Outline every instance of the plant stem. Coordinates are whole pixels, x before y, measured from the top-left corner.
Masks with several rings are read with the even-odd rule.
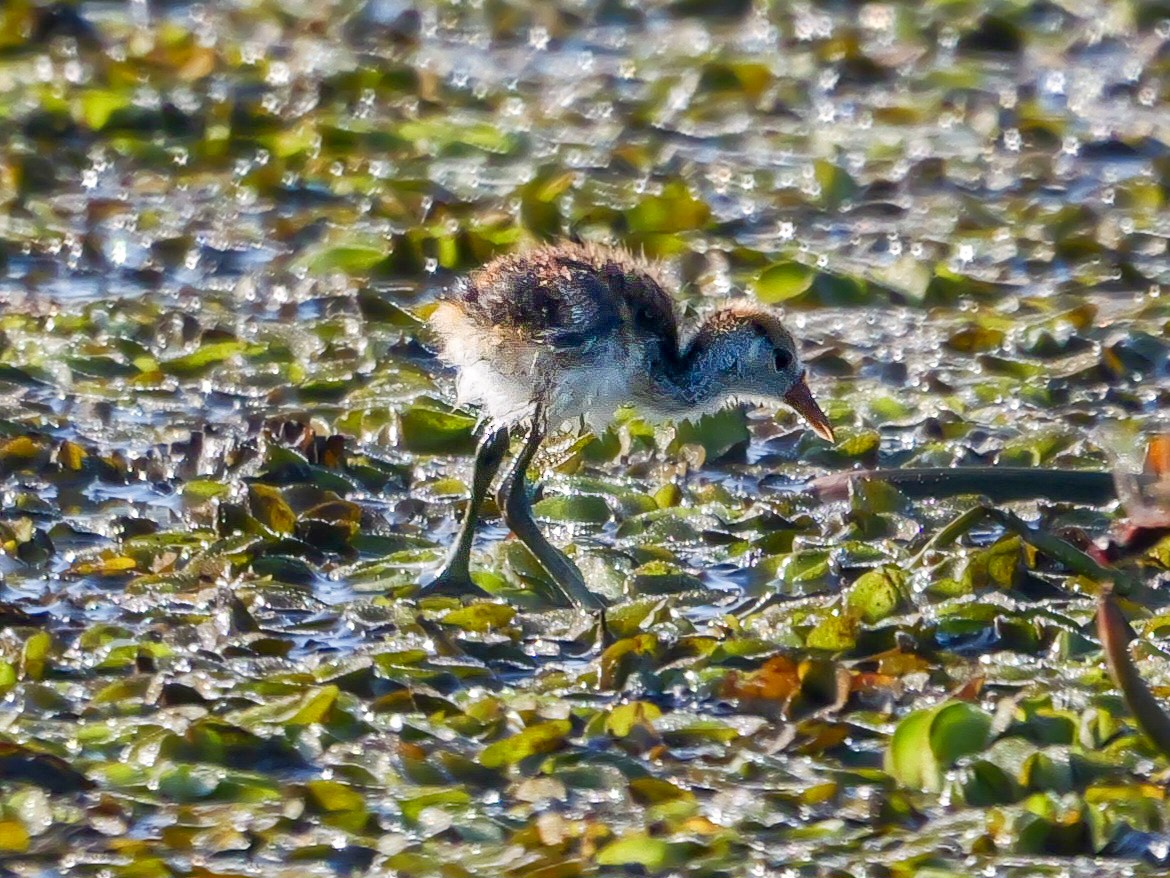
[[[950,467],[862,470],[835,474],[814,479],[805,488],[821,500],[838,500],[847,498],[850,486],[856,481],[868,479],[884,481],[911,498],[938,498],[969,494],[984,496],[994,502],[1003,502],[1036,499],[1104,506],[1117,498],[1113,475],[1107,472],[1020,467]]]

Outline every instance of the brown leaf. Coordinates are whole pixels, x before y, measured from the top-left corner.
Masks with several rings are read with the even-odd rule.
[[[976,675],[966,681],[953,692],[951,698],[958,700],[973,702],[978,703],[985,679],[982,675]]]
[[[741,675],[735,671],[730,672],[724,681],[721,690],[721,696],[725,698],[746,699],[761,699],[786,703],[801,688],[801,679],[796,663],[786,656],[775,656],[764,663],[760,668],[747,674]]]

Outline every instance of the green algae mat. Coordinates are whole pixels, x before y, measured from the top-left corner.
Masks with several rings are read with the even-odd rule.
[[[1107,675],[1093,618],[1097,593],[1113,580],[1134,633],[1133,657],[1156,697],[1170,701],[1168,546],[1106,570],[1072,548],[1104,539],[1125,514],[1108,489],[1072,496],[1060,471],[1107,472],[1140,464],[1139,436],[1169,403],[1170,5],[1158,0],[930,0],[920,3],[563,0],[45,3],[11,0],[0,6],[0,876],[246,876],[862,876],[1162,876],[1170,862],[1170,764],[1141,733]],[[442,559],[466,496],[475,414],[452,409],[452,378],[434,359],[424,320],[436,293],[495,254],[558,236],[614,241],[659,260],[693,313],[730,294],[780,305],[803,342],[813,386],[839,433],[833,446],[806,432],[789,410],[733,409],[691,424],[649,426],[631,410],[599,437],[566,436],[543,456],[538,516],[613,607],[603,621],[567,607],[491,510],[473,561],[487,600],[415,599],[418,578]],[[808,482],[854,469],[981,466],[986,476],[957,496],[874,479],[813,493]],[[1038,468],[1033,488],[1004,490],[993,467]]]

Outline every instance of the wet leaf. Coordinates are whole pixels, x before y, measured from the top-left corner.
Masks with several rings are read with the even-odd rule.
[[[824,616],[808,634],[805,641],[807,648],[837,652],[850,649],[855,645],[859,629],[858,616],[851,610],[842,611],[834,610]]]
[[[769,304],[774,304],[803,294],[811,287],[815,274],[811,269],[799,263],[793,262],[780,262],[766,268],[757,277],[753,285],[753,292],[760,301]]]
[[[58,461],[63,468],[71,471],[76,472],[81,470],[87,456],[86,452],[78,444],[65,440],[58,449]]]
[[[244,351],[246,347],[244,342],[232,340],[212,342],[204,345],[192,353],[160,362],[159,368],[163,373],[182,378],[197,377]]]
[[[609,844],[598,852],[596,859],[597,864],[601,866],[638,866],[652,873],[667,869],[671,864],[671,846],[663,840],[652,838],[644,833],[630,833]]]
[[[325,721],[333,707],[340,693],[338,687],[331,685],[308,691],[297,710],[285,721],[290,725],[307,725]]]
[[[858,614],[865,623],[872,624],[879,622],[895,614],[908,605],[905,578],[900,569],[895,567],[883,567],[883,568],[865,573],[850,587],[846,602],[850,610]]]
[[[367,274],[387,257],[388,251],[385,246],[374,244],[365,245],[359,244],[339,244],[317,251],[312,257],[308,264],[309,269],[316,273],[325,273],[337,271],[355,275]]]
[[[825,160],[819,160],[814,163],[815,173],[815,178],[820,188],[820,197],[827,204],[831,206],[838,206],[854,196],[857,191],[857,185],[850,175],[842,168],[835,164]]]
[[[249,505],[255,518],[270,529],[278,533],[289,534],[295,532],[296,516],[277,487],[256,483],[248,487]]]
[[[483,632],[507,626],[517,614],[512,607],[502,604],[477,603],[463,608],[449,611],[442,618],[442,624],[475,632]]]
[[[886,768],[900,783],[911,788],[935,791],[942,789],[944,772],[962,757],[980,752],[986,747],[991,729],[991,717],[967,701],[946,702],[936,708],[914,711],[898,723],[886,754]]]
[[[565,741],[571,730],[571,724],[566,720],[554,720],[533,725],[514,735],[491,743],[480,753],[479,761],[485,768],[500,768],[512,765],[532,756],[548,753],[564,745]]]
[[[34,633],[26,640],[22,651],[21,662],[22,674],[25,678],[37,680],[41,679],[44,675],[48,659],[53,647],[53,639],[51,634],[45,631],[39,631]]]
[[[678,453],[681,448],[688,444],[696,444],[703,448],[705,461],[714,462],[745,446],[750,439],[746,417],[741,410],[732,408],[723,410],[695,421],[684,420],[677,425],[675,437],[667,451],[671,453]]]
[[[305,786],[307,798],[315,808],[327,812],[364,810],[365,804],[363,797],[358,792],[343,784],[335,781],[323,780],[308,781]]]
[[[655,704],[639,701],[635,701],[615,707],[610,713],[606,720],[605,726],[607,731],[615,737],[622,738],[629,736],[635,727],[652,725],[653,721],[662,715],[662,711]]]
[[[770,659],[759,668],[749,674],[741,674],[733,670],[724,680],[721,693],[723,697],[757,699],[785,703],[800,690],[800,677],[796,663],[786,656],[777,656]]]
[[[608,521],[611,517],[610,509],[604,498],[593,495],[576,494],[548,497],[534,504],[533,511],[538,518],[551,521],[563,521],[598,524]]]
[[[105,557],[92,561],[77,562],[71,569],[72,574],[80,576],[99,576],[104,577],[121,575],[135,570],[137,563],[133,557],[115,555]]]
[[[46,458],[48,447],[29,436],[19,436],[0,443],[0,461],[6,469],[14,469],[36,463]]]
[[[117,112],[131,106],[131,97],[128,92],[110,90],[90,89],[84,92],[80,100],[80,108],[82,119],[89,128],[96,131],[105,128],[111,117]]]
[[[711,211],[706,203],[693,195],[683,181],[671,181],[664,186],[661,195],[643,197],[627,214],[627,224],[632,233],[671,233],[701,228],[707,223]]]
[[[0,851],[5,851],[13,853],[22,853],[28,850],[30,843],[30,835],[26,827],[20,822],[13,820],[0,820]]]
[[[403,446],[412,452],[426,454],[470,454],[476,446],[471,431],[475,424],[474,418],[464,415],[415,404],[401,413],[401,432]]]
[[[93,788],[94,784],[89,778],[69,765],[65,760],[55,755],[38,752],[15,743],[0,741],[0,776],[11,782],[34,784],[51,793],[72,793]]]

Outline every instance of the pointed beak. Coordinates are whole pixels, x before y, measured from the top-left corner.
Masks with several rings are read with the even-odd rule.
[[[829,442],[835,442],[833,430],[826,416],[813,397],[807,382],[807,375],[803,372],[784,397],[784,401],[798,413],[803,416],[817,435]]]

